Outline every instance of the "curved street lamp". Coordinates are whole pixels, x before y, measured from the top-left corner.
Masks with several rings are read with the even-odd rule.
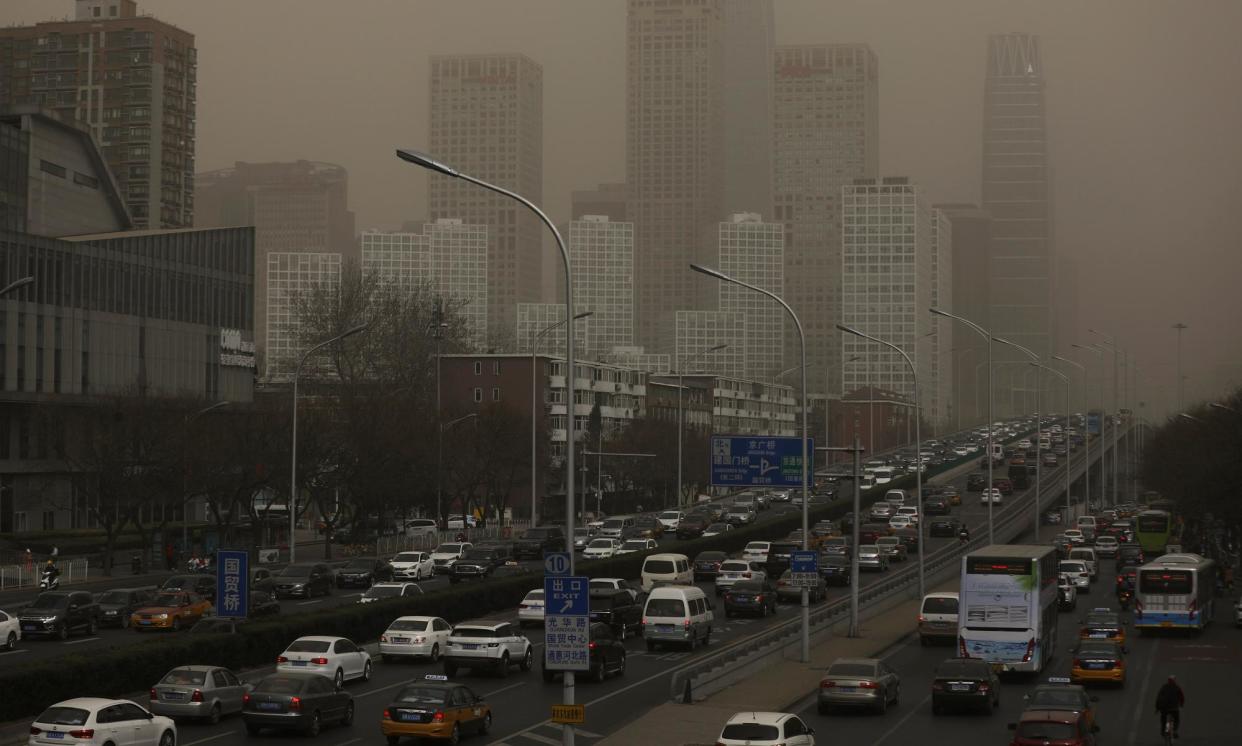
[[[536,357],[540,342],[544,335],[565,323],[563,319],[546,327],[535,336],[531,345],[531,492],[531,527],[536,526],[537,500],[537,424],[538,418]],[[593,315],[593,311],[586,311],[573,316],[573,320],[585,318]]]
[[[730,345],[722,344],[696,352],[687,359],[679,360],[678,369],[678,439],[677,462],[677,505],[679,509],[682,504],[682,495],[684,483],[683,472],[684,417],[683,412],[684,376],[684,365],[708,354],[726,349]]]

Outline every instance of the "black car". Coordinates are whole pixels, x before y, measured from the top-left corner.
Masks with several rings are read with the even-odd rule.
[[[593,681],[602,682],[609,673],[623,674],[626,666],[626,650],[624,645],[614,634],[611,628],[606,623],[594,622],[588,626],[589,642],[589,676]],[[560,672],[547,669],[545,660],[542,674],[544,682],[552,682]]]
[[[928,527],[928,532],[930,537],[956,537],[960,528],[958,521],[952,518],[938,518],[929,522]]]
[[[488,577],[494,569],[505,564],[508,558],[500,548],[476,546],[466,551],[464,555],[454,563],[449,576],[450,583],[456,584],[465,580],[479,579]]]
[[[196,594],[210,601],[215,602],[217,580],[215,574],[210,575],[194,574],[183,574],[170,577],[164,581],[159,590],[164,591],[183,591]]]
[[[849,556],[840,554],[821,554],[819,562],[820,572],[826,584],[831,585],[849,586],[852,582],[851,563]]]
[[[609,593],[600,593],[592,592],[589,599],[590,621],[607,624],[617,638],[623,640],[632,632],[641,632],[643,608],[631,593],[625,590],[616,590]]]
[[[840,520],[840,529],[843,534],[850,534],[852,533],[855,520],[855,514],[851,511],[844,514]]]
[[[981,659],[955,658],[942,661],[935,669],[932,685],[932,713],[938,715],[950,708],[968,707],[982,710],[990,715],[999,705],[999,679],[989,663]]]
[[[95,634],[98,623],[99,608],[88,591],[48,591],[42,593],[18,615],[22,638],[41,636],[55,637],[64,640],[74,631],[81,631],[90,637]]]
[[[563,529],[558,526],[532,527],[513,543],[513,558],[518,559],[526,558],[535,559],[543,559],[545,552],[552,552],[563,551],[565,546],[565,535]]]
[[[155,587],[145,588],[118,588],[102,592],[95,597],[99,607],[99,617],[98,621],[100,626],[117,626],[123,628],[129,627],[130,617],[135,610],[149,605],[154,596]]]
[[[792,570],[786,569],[776,582],[777,598],[778,602],[783,601],[800,602],[802,591],[802,586],[792,584]],[[827,586],[821,574],[817,579],[816,584],[808,588],[808,603],[819,603],[827,598]]]
[[[337,690],[330,678],[308,673],[278,673],[266,677],[257,683],[251,692],[243,697],[242,719],[249,734],[257,735],[265,728],[299,731],[308,736],[318,736],[324,724],[335,723],[348,726],[354,719],[354,704],[352,695],[344,690]]]
[[[770,581],[750,580],[738,580],[724,593],[724,608],[726,617],[731,617],[737,614],[749,614],[763,616],[776,613],[778,598],[776,587]]]
[[[1141,566],[1145,561],[1144,553],[1140,545],[1129,543],[1124,543],[1119,545],[1116,557],[1116,568],[1119,570],[1124,567],[1133,566]]]
[[[353,558],[336,570],[336,584],[338,588],[355,587],[368,588],[376,582],[384,582],[393,580],[393,569],[387,561],[377,558]]]
[[[949,503],[945,497],[935,496],[925,499],[923,509],[925,514],[929,516],[934,515],[948,515],[951,511]]]
[[[784,541],[774,541],[770,543],[765,565],[768,577],[779,577],[782,572],[790,566],[792,553],[801,550],[802,546],[800,542]]]
[[[967,476],[966,490],[969,492],[982,492],[987,485],[987,481],[986,474],[978,472],[973,472]]]
[[[252,570],[250,588],[253,591],[263,591],[269,593],[273,593],[275,586],[275,576],[271,571],[265,568],[257,568]]]
[[[728,559],[728,555],[722,551],[705,551],[699,553],[693,560],[693,579],[697,582],[703,580],[714,581],[718,573],[720,565],[724,560]]]
[[[310,598],[317,594],[326,596],[331,594],[332,586],[332,572],[326,564],[320,563],[287,565],[276,577],[275,594],[277,598],[302,597]]]
[[[249,604],[248,615],[251,617],[258,617],[276,615],[280,613],[280,605],[273,593],[267,591],[257,590],[252,590],[249,595]]]
[[[681,539],[693,539],[701,537],[706,528],[711,523],[706,515],[696,514],[691,514],[686,517],[680,522],[676,531],[676,538]]]

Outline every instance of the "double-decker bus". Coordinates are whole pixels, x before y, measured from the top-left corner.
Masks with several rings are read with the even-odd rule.
[[[1137,588],[1133,621],[1136,629],[1186,629],[1199,632],[1210,622],[1213,614],[1214,591],[1217,568],[1215,561],[1196,554],[1169,554],[1140,567],[1137,573]]]
[[[992,545],[966,555],[962,560],[958,635],[960,656],[986,660],[999,670],[1039,672],[1055,652],[1057,613],[1057,556],[1054,547],[1029,545]]]
[[[1139,513],[1135,520],[1135,528],[1137,541],[1148,556],[1155,556],[1164,552],[1173,528],[1173,520],[1171,514],[1162,510],[1146,510]]]

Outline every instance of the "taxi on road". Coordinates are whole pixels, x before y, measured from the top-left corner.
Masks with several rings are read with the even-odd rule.
[[[210,602],[193,593],[177,591],[165,591],[157,594],[148,606],[135,610],[131,616],[131,627],[137,631],[152,629],[168,629],[177,630],[190,627],[211,611],[212,607]]]
[[[1074,711],[1083,713],[1088,727],[1095,725],[1097,720],[1096,704],[1099,698],[1088,694],[1083,686],[1071,684],[1069,677],[1049,677],[1046,684],[1038,685],[1030,694],[1024,695],[1025,708],[1023,712],[1042,711]]]
[[[437,739],[455,743],[464,735],[470,733],[487,734],[492,726],[492,711],[489,704],[467,686],[450,682],[445,675],[427,675],[424,679],[407,684],[382,711],[381,730],[390,746],[396,746],[404,736],[413,739]]]
[[[1123,687],[1126,679],[1126,667],[1123,648],[1118,643],[1108,640],[1088,640],[1081,642],[1075,650],[1071,671],[1071,682],[1076,684],[1089,683],[1112,683]]]
[[[1126,630],[1119,614],[1110,609],[1097,607],[1090,610],[1083,621],[1079,636],[1079,640],[1107,640],[1115,642],[1123,647],[1126,643]]]
[[[1010,723],[1008,727],[1014,733],[1009,746],[1047,746],[1052,743],[1061,746],[1097,746],[1099,726],[1088,723],[1084,713],[1072,710],[1029,710],[1022,713],[1017,723]]]

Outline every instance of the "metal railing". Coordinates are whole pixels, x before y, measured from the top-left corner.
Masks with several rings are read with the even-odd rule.
[[[0,565],[0,590],[10,590],[37,587],[40,581],[43,564],[33,563],[29,566],[17,564]],[[89,566],[86,558],[80,558],[61,562],[56,565],[60,571],[60,584],[65,585],[83,582],[88,579]]]

